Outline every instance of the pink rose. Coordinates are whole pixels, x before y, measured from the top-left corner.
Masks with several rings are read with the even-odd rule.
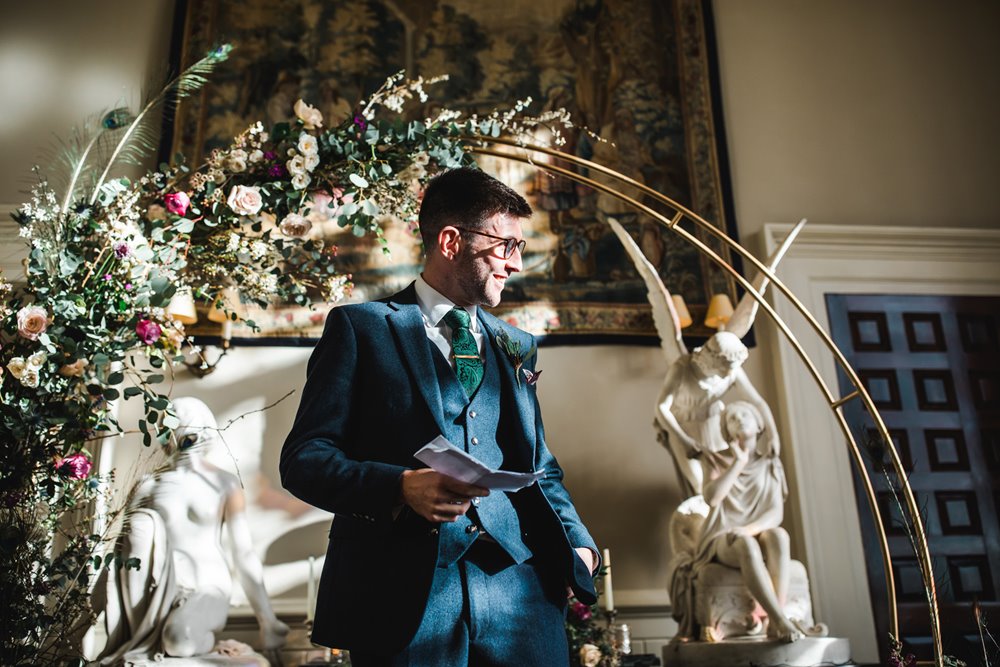
[[[17,318],[18,332],[21,336],[30,340],[37,340],[40,334],[44,333],[47,328],[49,322],[48,315],[45,309],[39,306],[26,306],[18,311]]]
[[[190,204],[190,198],[185,192],[169,193],[164,196],[164,203],[168,211],[181,216],[185,215]]]
[[[73,479],[85,479],[89,474],[92,468],[92,462],[83,454],[75,454],[58,461],[55,467],[58,472],[67,476]]]
[[[227,204],[231,210],[240,215],[253,215],[258,213],[264,204],[260,192],[260,188],[256,186],[250,186],[236,185],[231,190],[227,200]]]
[[[153,321],[148,319],[141,319],[136,326],[136,332],[140,339],[147,345],[151,345],[159,339],[162,333],[160,325]]]
[[[281,233],[287,236],[295,238],[301,238],[308,234],[312,227],[312,223],[306,218],[301,215],[294,213],[289,213],[282,221],[279,226]]]

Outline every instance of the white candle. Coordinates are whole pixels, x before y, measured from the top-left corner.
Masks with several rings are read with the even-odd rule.
[[[610,550],[606,547],[603,551],[603,564],[606,569],[603,578],[603,588],[604,606],[607,611],[615,611],[613,594]]]
[[[308,567],[309,573],[307,587],[307,597],[306,604],[307,606],[306,621],[308,623],[312,622],[314,618],[314,612],[316,592],[315,569],[315,557],[311,555],[308,559]]]

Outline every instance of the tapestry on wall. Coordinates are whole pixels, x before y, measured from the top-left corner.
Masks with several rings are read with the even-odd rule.
[[[569,136],[563,150],[610,167],[674,199],[733,236],[735,226],[726,214],[719,123],[712,99],[708,4],[698,0],[617,0],[509,0],[501,4],[467,0],[326,0],[191,0],[178,4],[178,59],[185,64],[218,42],[231,41],[237,48],[200,95],[180,104],[164,149],[185,154],[192,164],[258,119],[271,123],[290,120],[294,102],[301,97],[321,110],[330,127],[352,114],[360,100],[401,68],[411,77],[447,73],[450,79],[436,86],[435,97],[453,109],[483,112],[530,96],[533,110],[563,107],[607,142],[595,141],[583,130]],[[683,295],[697,324],[712,293],[735,294],[734,282],[679,237],[610,196],[514,161],[483,157],[480,166],[525,194],[536,213],[525,225],[524,271],[509,282],[497,315],[544,338],[544,343],[657,341],[644,286],[605,219],[615,217],[632,232],[673,293]],[[386,226],[391,256],[386,259],[375,239],[354,237],[331,222],[323,230],[338,247],[339,269],[351,273],[357,286],[353,300],[380,298],[403,288],[418,273],[421,257],[412,231],[401,224]],[[326,313],[287,307],[256,320],[263,330],[236,329],[235,336],[274,339],[317,338]],[[711,333],[698,325],[686,331],[696,336]]]

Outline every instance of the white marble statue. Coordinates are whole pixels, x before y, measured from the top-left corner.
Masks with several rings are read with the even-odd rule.
[[[808,592],[798,619],[785,613],[791,572],[787,533],[780,527],[786,491],[778,437],[773,415],[742,369],[749,352],[740,340],[751,327],[759,304],[748,294],[743,297],[728,322],[701,347],[689,353],[682,339],[679,320],[671,298],[655,267],[645,258],[639,246],[617,221],[609,221],[646,283],[655,321],[669,368],[656,405],[655,424],[672,456],[687,498],[671,521],[671,600],[680,625],[679,638],[719,639],[736,634],[759,635],[766,626],[768,636],[788,642],[826,630],[820,626],[813,628]],[[706,592],[727,576],[725,570],[711,569],[720,565],[735,570],[751,597],[738,594],[714,595]],[[767,263],[772,272],[804,224],[804,220],[797,225]],[[762,294],[768,281],[762,273],[750,283]],[[739,622],[729,623],[728,616],[738,616]]]
[[[98,665],[143,664],[169,656],[184,658],[213,654],[204,664],[261,664],[217,649],[216,634],[226,625],[233,583],[230,562],[260,624],[262,647],[272,650],[281,646],[289,628],[275,616],[262,581],[262,565],[252,546],[245,511],[245,499],[238,477],[209,463],[204,455],[221,440],[215,418],[207,406],[199,399],[186,397],[172,401],[180,424],[172,433],[173,452],[169,464],[141,481],[126,515],[126,525],[117,547],[124,558],[140,558],[140,569],[104,570],[93,595],[95,610],[104,612],[108,640],[98,660]]]
[[[732,389],[760,410],[767,427],[766,446],[778,450],[778,437],[771,412],[742,369],[749,352],[740,340],[749,332],[759,306],[750,294],[744,295],[728,321],[701,347],[689,352],[683,340],[679,318],[669,292],[661,280],[657,269],[647,260],[638,244],[616,220],[609,218],[609,223],[633,261],[638,272],[646,284],[654,321],[669,369],[656,406],[655,423],[662,434],[662,440],[673,456],[681,481],[688,496],[701,494],[702,470],[696,459],[704,452],[719,452],[729,447],[721,436],[720,417],[724,404],[722,400]],[[806,222],[802,220],[790,233],[767,263],[773,272]],[[763,295],[769,281],[762,272],[750,282]]]

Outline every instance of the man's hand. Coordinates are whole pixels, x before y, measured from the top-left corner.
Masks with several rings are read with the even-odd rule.
[[[576,547],[575,550],[577,554],[583,561],[587,567],[589,572],[593,574],[595,569],[596,561],[596,554],[590,549],[586,547]]]
[[[489,495],[488,489],[465,483],[427,468],[416,470],[407,470],[401,475],[400,490],[401,500],[420,516],[431,522],[454,522],[469,511],[471,498],[484,497]]]

